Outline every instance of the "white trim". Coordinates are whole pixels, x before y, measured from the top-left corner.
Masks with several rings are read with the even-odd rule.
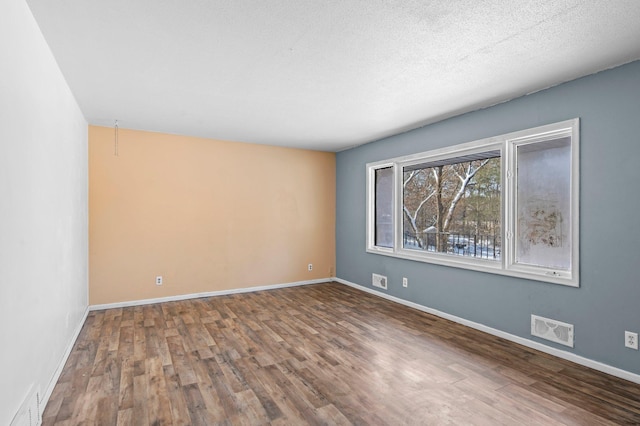
[[[388,168],[389,167],[393,168],[394,176],[393,180],[397,182],[398,176],[396,176],[397,168],[393,162],[384,161],[384,162],[371,163],[367,165],[367,191],[366,195],[367,211],[367,219],[366,224],[367,228],[366,249],[368,251],[391,255],[395,252],[393,247],[384,247],[375,245],[375,232],[376,216],[375,201],[376,179],[375,172],[380,169]],[[393,202],[392,217],[392,226],[394,230],[394,246],[397,244],[395,235],[396,209],[396,188],[392,185],[392,198]]]
[[[194,293],[171,296],[150,299],[146,299],[95,305],[88,306],[90,311],[136,306],[175,301],[185,300],[198,298],[236,294],[260,291],[291,287],[314,284],[325,283],[334,279],[329,277],[320,279],[308,280],[295,282],[253,287],[232,289],[199,293]]]
[[[57,383],[65,365],[78,338],[86,321],[89,311],[89,307],[87,307],[82,318],[77,325],[73,335],[61,360],[46,388],[41,400],[40,406],[43,412],[39,413],[41,417],[47,405],[50,397]]]
[[[505,231],[512,237],[505,239],[508,244],[504,251],[505,269],[522,273],[532,278],[574,287],[579,287],[579,131],[580,122],[578,118],[544,126],[534,129],[537,133],[533,134],[529,130],[514,133],[506,142],[507,146],[508,169],[510,176],[507,176],[504,194],[505,198],[505,205],[512,206],[507,212]],[[561,270],[546,266],[517,263],[516,256],[519,230],[516,212],[518,203],[517,189],[518,169],[518,147],[531,144],[542,143],[554,140],[560,138],[569,138],[570,161],[570,234],[571,264],[569,270]],[[536,276],[543,276],[546,278],[536,278]]]
[[[339,283],[383,298],[433,315],[461,324],[466,326],[513,342],[572,362],[617,377],[639,384],[640,384],[640,374],[634,373],[593,360],[559,349],[555,348],[490,327],[431,308],[371,289],[340,278],[335,277],[331,280]]]
[[[560,122],[428,151],[369,163],[366,164],[366,252],[404,259],[521,278],[575,287],[579,287],[579,129],[580,121],[578,117]],[[402,172],[404,167],[437,160],[462,158],[466,155],[482,153],[490,151],[501,151],[501,191],[502,255],[500,261],[474,258],[419,250],[405,249],[402,244],[404,215],[402,210],[403,184]],[[554,269],[549,267],[517,264],[514,259],[516,237],[515,233],[516,213],[514,170],[516,170],[515,146],[524,143],[542,142],[560,136],[567,136],[571,138],[571,268],[567,271]],[[392,192],[394,241],[393,248],[375,246],[375,170],[387,167],[394,167],[394,183]]]

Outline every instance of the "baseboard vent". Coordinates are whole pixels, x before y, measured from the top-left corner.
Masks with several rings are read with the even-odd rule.
[[[531,334],[535,336],[567,346],[574,347],[574,325],[565,323],[559,321],[534,315],[531,315]]]
[[[27,397],[20,408],[18,412],[10,424],[12,426],[40,426],[42,423],[41,415],[44,407],[41,407],[41,398],[42,398],[39,387],[34,393],[32,387]]]
[[[387,277],[385,276],[373,273],[372,276],[372,285],[375,287],[381,288],[383,289],[387,289]]]

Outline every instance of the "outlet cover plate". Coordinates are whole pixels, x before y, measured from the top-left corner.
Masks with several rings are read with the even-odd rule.
[[[629,331],[625,331],[625,347],[633,349],[638,350],[638,333],[631,332]]]

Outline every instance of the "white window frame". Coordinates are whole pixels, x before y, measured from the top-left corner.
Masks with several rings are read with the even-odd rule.
[[[371,251],[377,253],[390,255],[394,255],[394,249],[397,243],[395,238],[396,230],[396,194],[397,192],[395,184],[392,189],[392,198],[394,206],[392,210],[392,220],[394,231],[394,247],[375,246],[376,236],[376,207],[375,203],[376,181],[376,170],[392,167],[394,171],[394,182],[397,182],[396,169],[394,162],[384,161],[375,163],[375,166],[370,167],[367,164],[367,251]]]
[[[579,287],[579,118],[570,120],[425,152],[370,163],[366,164],[367,176],[367,197],[366,252],[412,260],[523,278],[575,287]],[[402,196],[403,168],[412,165],[496,150],[501,152],[501,255],[499,260],[492,260],[465,257],[425,251],[407,249],[403,248],[403,228]],[[571,137],[570,206],[570,220],[571,268],[567,270],[557,270],[543,266],[535,266],[516,263],[516,245],[517,219],[515,210],[517,201],[516,175],[517,147],[521,145],[547,141],[567,136]],[[375,170],[393,166],[394,173],[393,198],[393,215],[394,243],[392,248],[375,246]]]

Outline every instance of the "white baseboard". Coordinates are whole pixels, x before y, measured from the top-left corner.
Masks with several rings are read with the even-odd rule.
[[[89,311],[118,308],[168,302],[215,296],[219,296],[244,293],[298,286],[313,284],[324,283],[333,280],[333,278],[318,279],[279,284],[224,290],[199,293],[194,293],[149,299],[120,302],[105,304],[93,305],[89,306]]]
[[[44,410],[58,381],[60,376],[67,361],[83,327],[87,318],[89,311],[89,306],[85,310],[82,318],[76,326],[74,333],[60,362],[48,384],[42,397],[42,400],[40,404],[41,409]],[[44,413],[40,413],[41,416]]]
[[[431,308],[374,290],[340,278],[333,278],[334,281],[354,288],[383,298],[445,319],[449,320],[522,345],[593,369],[599,371],[636,383],[640,384],[640,375],[580,356],[573,353],[552,347],[496,329],[471,321]]]

